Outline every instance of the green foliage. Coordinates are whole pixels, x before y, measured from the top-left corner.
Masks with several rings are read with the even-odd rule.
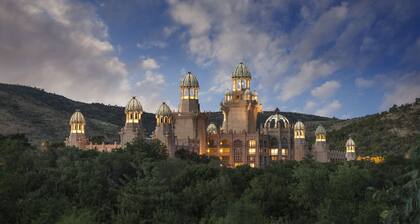
[[[125,148],[105,153],[50,145],[47,150],[40,150],[30,145],[22,135],[4,137],[0,135],[0,223],[169,223],[265,223],[269,224],[306,223],[419,223],[420,173],[420,159],[416,156],[409,156],[409,160],[401,156],[388,156],[384,164],[375,164],[359,161],[322,164],[309,159],[300,162],[292,161],[279,161],[264,169],[256,169],[244,166],[234,169],[220,167],[220,161],[201,157],[184,151],[179,152],[176,158],[168,158],[163,145],[156,141],[148,141],[136,140]]]

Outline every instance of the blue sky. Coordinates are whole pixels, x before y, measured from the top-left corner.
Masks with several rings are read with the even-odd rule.
[[[138,95],[145,110],[153,112],[163,100],[176,110],[178,101],[178,83],[184,72],[191,71],[198,77],[200,84],[200,100],[202,110],[217,111],[224,92],[230,85],[230,74],[238,62],[244,61],[253,75],[252,88],[258,91],[264,110],[272,110],[277,107],[284,111],[292,111],[344,118],[354,117],[386,110],[390,105],[411,102],[420,95],[420,1],[331,1],[327,0],[311,1],[217,1],[143,0],[139,1],[97,0],[52,0],[18,1],[6,0],[0,7],[0,30],[8,30],[7,34],[0,36],[0,66],[2,70],[1,82],[14,83],[36,86],[80,101],[124,105],[131,95]]]

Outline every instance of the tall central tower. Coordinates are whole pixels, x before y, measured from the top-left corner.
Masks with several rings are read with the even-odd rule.
[[[262,107],[258,100],[257,92],[251,92],[250,87],[252,77],[245,64],[241,62],[236,67],[232,75],[232,89],[227,91],[221,106],[224,117],[222,130],[227,133],[232,132],[241,133],[239,132],[255,133],[256,131],[257,121],[256,123],[258,113],[262,111]]]

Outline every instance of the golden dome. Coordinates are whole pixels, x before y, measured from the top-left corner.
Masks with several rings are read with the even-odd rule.
[[[280,114],[280,112],[278,108],[276,108],[275,113],[276,114],[271,115],[265,122],[264,127],[273,128],[278,128],[278,124],[281,123],[282,123],[282,127],[289,127],[289,123],[288,119],[284,116]]]
[[[187,72],[187,73],[181,81],[180,83],[180,87],[189,88],[199,88],[199,84],[198,80],[195,75],[194,76],[191,72]]]
[[[156,112],[156,116],[171,116],[172,114],[172,112],[169,106],[164,102],[159,106],[159,107],[157,111]]]
[[[355,146],[355,142],[354,141],[350,136],[346,143],[346,147],[354,147]]]
[[[304,130],[305,128],[303,122],[299,121],[297,121],[294,126],[294,129],[297,130]]]
[[[125,108],[125,112],[127,113],[128,112],[143,112],[143,110],[141,105],[139,101],[137,100],[135,96],[133,96],[127,104]]]
[[[320,134],[324,134],[325,136],[326,132],[325,128],[321,125],[319,125],[316,130],[315,133],[316,135]]]
[[[246,78],[251,79],[251,74],[244,63],[242,62],[240,62],[240,63],[236,65],[234,72],[232,74],[232,78]]]
[[[83,115],[80,111],[81,110],[76,110],[73,114],[70,119],[69,124],[83,124],[85,123],[85,119]]]

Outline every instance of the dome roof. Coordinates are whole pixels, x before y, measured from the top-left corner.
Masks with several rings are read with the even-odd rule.
[[[277,128],[279,122],[283,122],[283,127],[287,127],[289,126],[289,122],[287,118],[279,113],[280,112],[278,108],[275,110],[275,114],[271,115],[265,122],[264,126],[270,128]]]
[[[348,147],[353,146],[354,148],[355,144],[354,140],[350,137],[349,138],[346,143],[346,147]]]
[[[294,126],[294,129],[297,130],[304,130],[305,128],[303,122],[299,121],[297,121]]]
[[[316,136],[318,134],[326,134],[326,132],[325,128],[321,125],[319,125],[316,130],[315,132]]]
[[[187,73],[183,78],[180,83],[180,87],[195,88],[199,88],[199,84],[198,80],[195,75],[194,76],[191,72],[187,72]]]
[[[74,112],[70,119],[70,123],[69,121],[70,124],[79,123],[85,123],[85,119],[82,113],[78,110],[75,111],[77,112]]]
[[[140,103],[136,98],[134,95],[127,104],[125,108],[125,112],[141,112],[143,111],[142,107]]]
[[[247,78],[251,79],[251,74],[244,63],[242,62],[240,62],[240,63],[236,65],[234,72],[232,74],[232,78]]]
[[[217,127],[214,123],[210,123],[207,128],[207,132],[210,134],[216,134],[217,132]]]
[[[171,116],[172,114],[172,112],[169,106],[164,102],[159,106],[159,107],[157,111],[156,110],[156,115],[163,116]]]

